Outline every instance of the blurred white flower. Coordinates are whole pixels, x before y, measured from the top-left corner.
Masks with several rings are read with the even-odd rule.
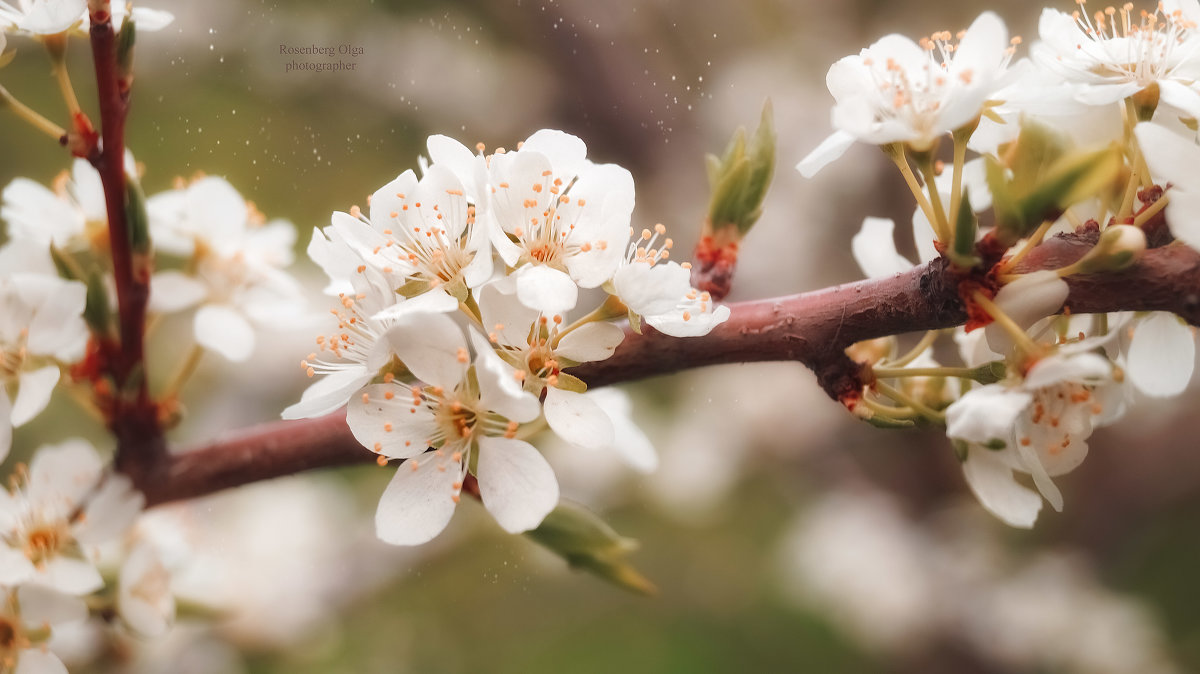
[[[1070,14],[1045,8],[1039,21],[1039,40],[1031,49],[1031,59],[1041,68],[1056,75],[1074,87],[1076,100],[1093,105],[1103,105],[1117,102],[1156,84],[1162,101],[1191,117],[1200,116],[1200,35],[1196,30],[1200,15],[1200,4],[1195,0],[1162,0],[1150,12],[1142,11],[1140,21],[1133,14],[1133,3],[1088,15],[1085,0],[1076,0],[1080,8]]]
[[[1135,323],[1127,354],[1125,370],[1134,386],[1147,395],[1160,398],[1178,395],[1184,391],[1190,381],[1194,368],[1196,344],[1195,330],[1173,314],[1165,312],[1153,312]]]
[[[64,32],[76,24],[85,13],[88,0],[17,0],[16,6],[10,2],[0,2],[0,26],[7,30],[36,35],[50,35]]]
[[[175,600],[171,590],[169,574],[153,546],[147,543],[140,543],[130,552],[121,567],[118,580],[117,609],[124,622],[137,633],[149,637],[163,636],[170,628],[175,616]]]
[[[1194,249],[1200,250],[1200,174],[1196,170],[1196,166],[1200,166],[1200,149],[1193,138],[1182,137],[1158,123],[1142,122],[1134,128],[1139,147],[1157,184],[1169,186],[1164,195],[1169,201],[1165,208],[1167,223],[1173,235]]]
[[[65,674],[67,670],[57,655],[46,648],[46,641],[51,637],[56,626],[82,623],[88,616],[88,609],[83,600],[35,585],[25,585],[15,588],[2,588],[3,599],[0,603],[0,630],[5,637],[0,643],[0,662],[6,671],[16,674]]]
[[[35,583],[67,594],[84,595],[100,589],[105,584],[89,554],[96,546],[118,538],[130,527],[142,508],[144,499],[126,476],[105,471],[98,454],[88,442],[76,439],[38,449],[30,465],[24,485],[17,485],[12,492],[0,492],[0,584]]]
[[[88,332],[81,316],[86,302],[86,289],[82,283],[63,280],[54,275],[46,250],[27,241],[13,241],[0,250],[0,458],[7,456],[12,443],[12,428],[28,422],[46,408],[60,377],[60,363],[71,363],[82,355]]]
[[[73,251],[86,250],[96,243],[107,246],[107,214],[102,184],[98,173],[85,159],[75,159],[70,173],[63,172],[54,182],[53,191],[28,178],[16,178],[3,190],[0,214],[8,223],[8,236],[13,239],[29,240]],[[127,169],[131,167],[133,155],[127,155]]]
[[[176,311],[199,305],[194,318],[193,330],[196,343],[235,362],[245,361],[253,353],[256,337],[255,328],[282,328],[299,322],[304,304],[299,283],[281,268],[291,264],[296,233],[293,224],[280,220],[268,222],[222,178],[206,176],[191,185],[151,197],[147,203],[154,243],[162,251],[188,258],[188,271],[166,271],[155,274],[152,280],[151,310]]]

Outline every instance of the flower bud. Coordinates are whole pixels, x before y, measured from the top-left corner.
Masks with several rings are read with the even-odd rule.
[[[637,548],[637,542],[621,536],[592,512],[578,505],[561,500],[558,505],[542,522],[538,527],[526,534],[532,539],[561,557],[573,568],[587,571],[622,588],[644,595],[651,595],[657,593],[657,588],[626,561],[626,556]]]
[[[1107,271],[1117,271],[1130,267],[1147,247],[1145,233],[1141,228],[1130,225],[1112,225],[1105,229],[1101,234],[1098,242],[1086,255],[1072,266],[1075,273],[1093,273]]]

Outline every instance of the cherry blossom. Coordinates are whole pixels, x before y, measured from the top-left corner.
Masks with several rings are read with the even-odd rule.
[[[1031,59],[1042,69],[1073,85],[1075,99],[1091,105],[1104,105],[1119,101],[1157,84],[1157,95],[1164,102],[1192,117],[1200,116],[1200,90],[1196,83],[1200,70],[1200,35],[1196,30],[1200,15],[1200,4],[1195,0],[1164,0],[1149,12],[1143,12],[1140,20],[1133,15],[1133,2],[1089,16],[1085,2],[1078,2],[1079,10],[1070,14],[1052,9],[1044,9],[1039,22],[1040,41],[1031,47]]]
[[[954,44],[954,36],[948,32],[937,33],[916,43],[904,36],[893,34],[884,37],[855,55],[845,57],[831,67],[826,78],[828,87],[836,102],[832,114],[834,133],[797,165],[799,171],[808,178],[840,156],[856,141],[880,145],[905,142],[918,151],[928,150],[940,136],[970,124],[979,116],[1012,55],[1005,25],[994,13],[986,12],[979,16]]]
[[[9,30],[37,35],[50,35],[64,32],[76,24],[86,12],[87,0],[18,0],[15,5],[10,2],[0,2],[0,25]]]
[[[384,457],[405,460],[383,494],[376,516],[377,535],[384,541],[404,546],[427,542],[443,530],[452,516],[469,471],[477,476],[482,502],[504,530],[515,533],[535,528],[558,502],[558,487],[551,467],[532,445],[515,437],[518,426],[539,416],[538,398],[524,391],[513,368],[502,361],[478,334],[474,340],[477,349],[473,366],[466,338],[450,318],[441,314],[420,314],[402,318],[392,329],[395,352],[421,384],[406,386],[394,381],[368,386],[348,405],[347,422],[357,441]]]
[[[0,584],[36,583],[67,594],[86,595],[103,587],[104,581],[88,553],[93,547],[115,539],[127,530],[141,510],[144,500],[126,476],[105,472],[98,455],[86,441],[76,439],[40,448],[35,454],[23,484],[0,494]]]
[[[1164,196],[1170,201],[1166,206],[1166,219],[1171,232],[1175,237],[1195,249],[1200,251],[1200,175],[1196,171],[1196,166],[1200,166],[1200,150],[1193,138],[1184,138],[1157,123],[1144,122],[1137,125],[1134,130],[1140,149],[1157,184],[1170,185]]]
[[[586,159],[586,147],[581,139],[560,131],[540,130],[528,138],[516,152],[492,155],[489,170],[493,222],[492,239],[497,252],[507,265],[514,268],[517,297],[528,306],[549,314],[564,313],[576,305],[579,288],[595,288],[610,280],[620,264],[623,252],[620,243],[626,239],[634,202],[634,184],[630,172],[614,164],[595,164]]]

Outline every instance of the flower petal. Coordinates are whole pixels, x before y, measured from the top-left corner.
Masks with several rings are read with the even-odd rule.
[[[46,561],[43,567],[28,582],[44,586],[70,595],[83,596],[101,589],[104,585],[103,579],[94,565],[86,560],[62,556],[57,556]]]
[[[86,620],[88,613],[86,604],[79,598],[37,585],[28,585],[18,588],[17,594],[21,609],[21,615],[24,622],[34,625],[48,624],[55,625]]]
[[[810,178],[831,162],[841,157],[845,152],[856,140],[855,136],[845,131],[837,130],[828,137],[795,166],[804,178]]]
[[[201,302],[208,294],[207,287],[200,281],[179,271],[171,270],[157,273],[152,277],[151,284],[150,310],[157,312],[173,312],[185,309]]]
[[[1020,528],[1032,528],[1044,501],[1040,495],[1017,482],[1013,475],[1012,468],[993,451],[976,445],[971,447],[963,466],[964,476],[967,483],[984,508],[1009,525]]]
[[[559,502],[559,488],[553,471],[543,456],[530,444],[520,440],[496,437],[479,438],[479,453],[477,475],[483,503],[503,529],[511,533],[520,533],[537,527]]]
[[[547,389],[543,409],[546,420],[551,429],[564,440],[574,445],[588,449],[597,449],[609,446],[614,442],[614,431],[612,421],[600,406],[584,394],[551,387]]]
[[[556,354],[579,363],[604,360],[611,356],[624,339],[625,334],[623,329],[614,324],[606,322],[592,322],[579,327],[562,337],[555,349]]]
[[[13,674],[68,674],[68,670],[56,654],[48,650],[41,650],[39,646],[20,650],[17,656],[17,663]]]
[[[987,444],[997,441],[1007,444],[1011,442],[1017,418],[1032,402],[1033,396],[1029,392],[1008,388],[1000,384],[992,384],[973,388],[946,409],[947,436],[979,444]]]
[[[331,373],[318,379],[303,392],[300,401],[286,408],[282,413],[282,418],[287,420],[318,417],[331,412],[345,405],[354,393],[367,384],[374,376],[364,367],[354,367]]]
[[[913,266],[912,262],[897,252],[893,236],[894,222],[889,218],[867,217],[863,222],[861,229],[852,239],[852,253],[861,270],[870,278],[879,278],[891,276],[910,270]]]
[[[253,352],[255,344],[255,332],[247,320],[238,312],[228,306],[218,305],[205,305],[197,311],[194,321],[194,337],[199,345],[216,352],[233,362],[245,362]]]
[[[516,286],[518,299],[526,306],[548,315],[564,314],[576,305],[578,294],[578,288],[575,282],[564,272],[541,265],[527,265],[516,271]]]
[[[469,363],[469,354],[466,341],[461,330],[452,318],[442,313],[419,313],[404,316],[386,332],[383,339],[416,377],[428,384],[452,391],[464,377]]]
[[[1054,271],[1044,270],[1022,276],[1001,288],[994,299],[996,305],[1022,329],[1027,329],[1039,320],[1058,312],[1069,295],[1069,287]],[[993,323],[984,328],[990,349],[1000,354],[1009,354],[1015,345],[1010,335],[999,324]]]
[[[16,398],[12,406],[11,417],[13,427],[18,427],[29,421],[46,408],[49,402],[54,389],[60,378],[60,371],[58,365],[50,365],[37,370],[21,373]]]
[[[1156,397],[1165,397],[1177,395],[1183,392],[1189,383],[1194,367],[1196,344],[1192,329],[1172,314],[1164,312],[1155,312],[1138,323],[1134,332],[1128,353],[1126,370],[1135,386],[1148,395]]]
[[[407,388],[391,382],[364,387],[360,396],[352,397],[347,406],[347,424],[355,438],[365,447],[375,452],[391,458],[407,458],[420,455],[429,447],[436,425],[433,413],[423,404],[414,404],[412,392]]]
[[[453,455],[431,453],[408,461],[400,466],[382,495],[375,516],[376,534],[380,540],[395,545],[419,545],[431,540],[444,530],[454,512],[462,486],[463,470],[461,459],[455,460]]]

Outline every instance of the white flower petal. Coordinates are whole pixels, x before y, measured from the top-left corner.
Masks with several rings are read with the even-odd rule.
[[[845,131],[837,130],[827,138],[796,165],[796,169],[806,178],[811,178],[824,167],[833,161],[841,157],[845,152],[856,140],[855,136]]]
[[[1174,396],[1183,392],[1189,383],[1194,367],[1196,342],[1192,329],[1171,313],[1155,312],[1138,323],[1134,332],[1128,353],[1126,371],[1134,385],[1143,392],[1154,397]]]
[[[68,516],[92,489],[102,474],[103,464],[95,449],[86,440],[72,439],[55,445],[47,445],[38,449],[30,463],[28,485],[25,493],[31,501],[45,507],[55,507],[62,508],[61,516]]]
[[[582,140],[575,136],[558,130],[543,129],[536,132],[523,142],[519,152],[526,153],[538,152],[548,158],[557,173],[563,173],[569,175],[577,175],[583,167],[586,161],[586,146]]]
[[[588,449],[600,449],[611,445],[614,441],[614,431],[612,422],[606,413],[591,399],[584,394],[552,388],[547,389],[543,409],[546,420],[551,429],[564,440],[574,445]]]
[[[358,366],[326,375],[318,379],[303,392],[300,401],[286,408],[282,413],[282,418],[289,420],[322,416],[344,406],[353,394],[367,384],[374,376],[363,367]]]
[[[537,527],[559,502],[559,488],[553,471],[542,455],[530,444],[520,440],[495,437],[479,438],[479,453],[477,475],[483,503],[502,528],[511,533],[520,533]]]
[[[414,405],[412,393],[408,388],[391,382],[364,387],[360,396],[352,397],[347,405],[347,424],[355,438],[365,447],[375,452],[391,458],[407,458],[419,455],[428,448],[436,428],[434,414],[423,404]]]
[[[444,530],[455,510],[462,485],[463,465],[446,452],[440,457],[434,452],[401,464],[382,495],[375,516],[376,535],[383,541],[395,545],[419,545],[431,540]]]
[[[1040,495],[1018,483],[1013,476],[1012,468],[993,451],[977,446],[972,446],[963,465],[964,478],[984,508],[1011,526],[1031,529],[1043,504]]]
[[[233,362],[245,362],[253,352],[255,344],[255,332],[249,322],[236,310],[224,305],[205,305],[198,310],[194,319],[194,337],[199,345],[216,352]]]
[[[624,330],[615,324],[604,322],[592,322],[579,327],[562,337],[555,349],[555,353],[566,358],[580,363],[603,360],[611,356],[626,336]]]
[[[863,222],[861,229],[852,239],[852,253],[861,270],[869,278],[879,278],[891,276],[910,270],[913,266],[911,262],[897,252],[893,238],[894,222],[888,218],[866,217]]]
[[[1022,276],[1001,288],[994,299],[995,304],[1021,328],[1027,329],[1039,320],[1057,313],[1069,295],[1069,287],[1054,271],[1044,270]],[[986,337],[990,348],[996,353],[1009,354],[1015,345],[1010,335],[999,324],[993,323],[985,328]]]
[[[516,271],[516,286],[518,299],[526,306],[548,315],[564,314],[576,305],[578,294],[578,288],[575,282],[564,272],[541,265],[527,265]]]
[[[0,461],[6,459],[11,450],[12,443],[13,427],[11,420],[11,414],[12,406],[7,393],[1,385],[0,388]]]
[[[131,527],[144,506],[145,500],[143,494],[135,489],[130,478],[121,474],[109,473],[100,487],[91,497],[84,511],[84,519],[76,526],[75,537],[83,545],[97,545],[117,538]]]
[[[1025,391],[1008,388],[1000,384],[991,384],[970,390],[946,409],[947,436],[979,444],[987,444],[997,441],[1007,444],[1011,442],[1017,418],[1032,402],[1032,394]]]
[[[9,587],[16,586],[27,581],[37,573],[33,564],[23,552],[12,548],[7,545],[0,545],[0,584]]]
[[[484,408],[497,413],[512,421],[523,423],[537,418],[540,412],[540,407],[537,397],[523,389],[523,385],[516,377],[516,370],[497,355],[486,338],[472,328],[471,333],[472,342],[476,352],[476,373],[479,385],[480,403]]]
[[[58,365],[50,365],[37,370],[22,372],[19,377],[19,384],[16,397],[11,410],[11,423],[13,427],[18,427],[26,423],[46,408],[49,402],[54,389],[60,378],[60,371]]]
[[[631,311],[641,316],[664,314],[672,311],[691,290],[690,272],[674,261],[669,261],[651,266],[643,263],[631,263],[621,266],[614,275],[613,288],[616,294]]]
[[[154,274],[151,280],[151,292],[149,310],[157,312],[173,312],[183,310],[201,302],[208,296],[208,290],[205,284],[198,280],[179,271],[170,270]]]
[[[38,647],[21,649],[17,656],[17,663],[13,674],[68,674],[68,670],[57,655],[48,650],[43,651]]]
[[[460,328],[449,316],[441,313],[419,313],[404,316],[388,330],[383,339],[416,377],[427,384],[453,390],[462,379],[469,364],[469,354],[466,341]]]
[[[17,589],[18,600],[20,603],[22,620],[28,624],[35,625],[47,624],[56,625],[86,620],[88,616],[87,606],[80,598],[37,585],[27,585]]]
[[[376,321],[385,322],[421,313],[437,313],[442,314],[454,311],[458,308],[459,301],[440,288],[435,288],[421,294],[408,299],[403,299],[375,313],[371,318]]]
[[[1052,506],[1055,510],[1061,512],[1063,505],[1063,498],[1061,492],[1053,482],[1042,463],[1035,449],[1022,443],[1017,443],[1016,448],[1026,469],[1031,475],[1037,488],[1042,495]]]
[[[56,556],[46,561],[44,565],[29,582],[47,587],[65,593],[78,596],[86,595],[101,589],[105,584],[99,572],[93,564],[85,560],[61,556]]]

